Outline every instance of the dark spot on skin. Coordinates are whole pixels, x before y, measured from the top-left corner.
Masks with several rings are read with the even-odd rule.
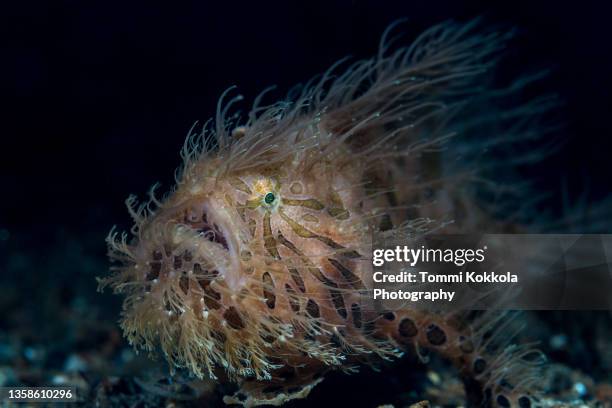
[[[220,343],[221,344],[225,344],[225,343],[227,340],[226,336],[223,332],[214,330],[216,331],[214,331],[211,332],[214,339]]]
[[[277,238],[279,242],[297,255],[301,257],[305,256],[304,255],[294,244],[283,236],[280,230],[278,230],[277,233]]]
[[[445,332],[439,327],[433,324],[428,326],[426,335],[428,340],[432,345],[437,346],[443,345],[447,339]]]
[[[306,285],[304,285],[304,280],[297,269],[293,268],[287,268],[291,277],[301,292],[304,293],[306,292]],[[290,249],[293,252],[298,255],[301,255],[300,251],[297,248],[293,243],[283,236],[283,234],[278,230],[278,242]]]
[[[214,241],[222,245],[224,249],[228,250],[229,248],[228,244],[225,238],[220,232],[216,232]]]
[[[187,294],[189,290],[189,278],[182,276],[179,281],[179,285],[184,294]]]
[[[502,407],[506,408],[511,406],[510,403],[510,401],[503,395],[498,395],[496,399],[496,400],[500,407]]]
[[[300,304],[299,300],[296,295],[296,291],[288,284],[285,284],[285,288],[288,294],[289,298],[289,303],[292,310],[297,313],[297,311],[298,313],[300,308]]]
[[[329,238],[324,236],[316,235],[314,237],[328,246],[333,249],[338,250],[338,254],[345,257],[350,258],[361,258],[361,256],[358,252],[353,250],[349,250],[345,247],[341,245],[333,240]]]
[[[357,289],[361,289],[365,288],[364,284],[359,277],[355,275],[352,271],[333,258],[328,258],[328,260],[335,268],[337,270],[341,273],[343,277],[353,288]]]
[[[201,228],[197,230],[203,237],[207,239],[211,242],[217,243],[223,246],[224,249],[228,250],[229,248],[227,241],[223,235],[218,228],[216,223],[212,229],[210,225],[206,225]]]
[[[162,252],[157,250],[154,250],[152,254],[153,260],[158,261],[162,260],[163,256]]]
[[[477,375],[482,374],[486,368],[486,362],[483,358],[479,358],[475,360],[473,365],[474,369],[474,373]]]
[[[221,299],[221,295],[209,286],[205,286],[207,287],[204,289],[206,297],[205,295],[204,297],[206,306],[210,309],[211,309],[215,310],[220,308],[220,305],[218,301]]]
[[[245,328],[244,323],[241,317],[237,311],[233,306],[231,306],[224,312],[223,316],[226,320],[229,326],[234,329],[239,330]]]
[[[183,255],[183,259],[187,262],[191,262],[193,260],[193,256],[191,252],[186,250]]]
[[[278,251],[276,238],[273,236],[271,228],[271,219],[270,212],[266,212],[264,216],[263,223],[263,234],[264,246],[269,254],[276,259],[280,259],[280,255]]]
[[[388,214],[383,214],[379,226],[380,231],[387,231],[392,229],[393,228],[393,224],[391,218]]]
[[[337,348],[338,348],[342,347],[342,343],[337,335],[338,334],[334,334],[330,336],[330,342]]]
[[[362,327],[361,313],[361,309],[359,305],[357,304],[352,304],[351,309],[351,310],[353,321],[354,326],[358,329]]]
[[[521,396],[518,400],[519,407],[522,408],[531,408],[531,400],[526,396]]]
[[[398,328],[399,334],[404,337],[413,337],[417,335],[418,331],[418,330],[415,324],[412,320],[408,318],[405,318],[401,320],[401,321]]]
[[[309,272],[318,280],[323,283],[327,286],[334,288],[338,288],[338,285],[323,274],[320,269],[312,267],[308,268]]]
[[[316,318],[320,317],[320,312],[319,307],[317,303],[311,299],[309,299],[306,306],[306,310],[309,315],[314,318]]]
[[[263,285],[263,295],[266,300],[266,304],[270,309],[274,309],[276,300],[276,296],[274,292],[274,283],[272,278],[269,272],[265,272],[262,277]]]
[[[387,312],[383,314],[383,316],[386,320],[391,321],[395,320],[395,314],[392,312]]]
[[[161,270],[161,263],[157,262],[153,263],[152,262],[150,266],[150,270],[147,274],[146,279],[149,281],[151,281],[158,278]]]
[[[294,268],[288,268],[291,277],[296,284],[299,290],[304,293],[305,291],[305,285],[303,280],[298,270]]]
[[[177,256],[175,256],[173,266],[176,271],[182,267],[182,261],[181,257]]]
[[[203,270],[199,264],[195,264],[194,267],[194,273],[195,273],[199,275],[201,274],[205,276],[202,278],[198,278],[198,282],[201,288],[206,290],[209,285],[210,285],[211,281],[215,279],[219,274],[220,273],[216,270],[211,271]]]
[[[345,220],[349,218],[350,216],[350,212],[344,208],[329,208],[328,210],[328,214],[334,218],[336,218],[340,220]]]
[[[275,338],[275,337],[270,334],[261,334],[260,336],[264,342],[271,344],[274,342]]]
[[[335,290],[330,289],[330,293],[333,305],[340,316],[344,319],[345,319],[349,316],[348,315],[344,301],[344,300],[340,292]]]

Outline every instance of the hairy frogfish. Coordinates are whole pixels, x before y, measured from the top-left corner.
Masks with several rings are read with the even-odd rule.
[[[183,369],[192,376],[237,384],[237,391],[223,400],[248,407],[264,404],[279,405],[294,398],[303,398],[333,370],[351,371],[401,357],[403,353],[438,354],[454,364],[465,384],[468,404],[507,407],[537,407],[537,362],[528,357],[530,346],[505,343],[504,318],[491,313],[435,312],[408,308],[382,309],[371,300],[373,235],[381,235],[407,241],[431,232],[506,232],[523,229],[520,190],[511,183],[514,167],[537,156],[520,148],[541,135],[540,115],[549,103],[545,97],[516,102],[516,94],[530,82],[527,77],[499,87],[493,74],[511,33],[481,30],[478,23],[444,23],[425,31],[408,47],[394,48],[390,36],[396,25],[385,31],[377,56],[350,64],[342,62],[302,86],[295,87],[282,102],[262,104],[263,94],[257,98],[245,119],[231,112],[240,98],[230,88],[220,99],[215,118],[188,137],[181,151],[183,163],[176,175],[176,186],[161,200],[151,191],[149,200],[139,206],[133,196],[126,202],[135,223],[130,234],[112,231],[108,238],[110,256],[115,263],[111,277],[99,279],[101,289],[108,286],[125,296],[120,324],[129,342],[136,348],[161,353],[172,367]]]

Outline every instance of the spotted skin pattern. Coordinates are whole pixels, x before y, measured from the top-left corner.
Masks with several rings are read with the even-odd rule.
[[[461,313],[437,313],[408,309],[384,310],[372,301],[372,239],[377,233],[400,239],[414,238],[434,228],[450,232],[498,231],[508,224],[491,216],[474,201],[472,182],[486,176],[477,172],[484,159],[456,161],[452,155],[460,146],[462,154],[480,152],[487,139],[476,142],[456,136],[474,132],[474,123],[486,124],[526,114],[521,107],[501,115],[485,115],[474,121],[468,116],[478,110],[465,101],[489,104],[503,91],[484,92],[478,87],[506,36],[496,33],[474,34],[475,25],[443,24],[424,33],[413,46],[389,54],[385,37],[378,57],[357,63],[338,75],[332,70],[306,87],[290,102],[261,107],[256,103],[245,124],[232,123],[228,111],[235,99],[220,102],[215,123],[188,138],[182,151],[184,162],[173,191],[160,201],[152,190],[149,201],[139,206],[132,197],[127,204],[135,223],[130,236],[112,231],[108,239],[114,274],[99,280],[101,288],[108,287],[125,296],[121,327],[133,347],[160,352],[172,366],[186,370],[196,377],[236,383],[239,389],[224,401],[249,407],[264,404],[278,405],[295,398],[303,398],[333,370],[354,371],[361,365],[375,365],[410,352],[425,360],[426,351],[436,352],[455,364],[465,382],[468,404],[524,407],[535,406],[535,365],[523,358],[533,351],[527,347],[503,345],[492,354],[493,333],[506,320],[487,314],[469,319]]]

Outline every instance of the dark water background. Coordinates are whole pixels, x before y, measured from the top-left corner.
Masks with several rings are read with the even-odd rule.
[[[567,141],[558,153],[531,166],[524,176],[537,178],[550,197],[545,205],[553,212],[561,212],[562,185],[566,184],[573,201],[601,199],[610,192],[612,56],[609,11],[602,1],[564,2],[548,1],[452,1],[216,2],[22,1],[0,6],[0,93],[5,101],[0,128],[0,383],[10,368],[38,367],[38,379],[66,369],[67,361],[74,352],[92,353],[110,342],[114,348],[104,355],[109,373],[121,365],[121,350],[128,350],[113,328],[119,309],[119,298],[95,293],[95,276],[107,273],[104,238],[114,223],[127,230],[131,224],[123,202],[131,192],[142,196],[155,181],[162,182],[162,190],[170,188],[184,138],[194,121],[204,122],[213,115],[219,95],[230,85],[237,85],[248,102],[269,84],[279,86],[269,101],[283,96],[292,85],[310,79],[347,54],[361,59],[375,54],[381,33],[395,19],[406,17],[405,44],[430,25],[452,18],[462,21],[482,15],[488,23],[517,28],[517,36],[500,71],[505,76],[551,68],[549,77],[539,85],[541,92],[558,94],[565,103],[558,112],[567,125],[554,136]],[[601,315],[593,313],[580,314],[558,313],[533,317],[546,348],[552,335],[562,335],[569,346],[548,350],[553,357],[599,379],[610,379],[609,367],[598,350]],[[315,401],[350,401],[359,406],[377,403],[376,392],[354,391],[341,398],[333,395],[344,386],[355,390],[393,382],[406,385],[396,369],[375,381],[368,375],[345,379],[316,391]],[[30,351],[40,350],[44,357],[32,358]]]

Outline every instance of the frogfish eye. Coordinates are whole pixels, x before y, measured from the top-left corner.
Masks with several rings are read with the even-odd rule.
[[[273,203],[276,199],[275,193],[269,192],[264,196],[264,202],[269,205]]]

